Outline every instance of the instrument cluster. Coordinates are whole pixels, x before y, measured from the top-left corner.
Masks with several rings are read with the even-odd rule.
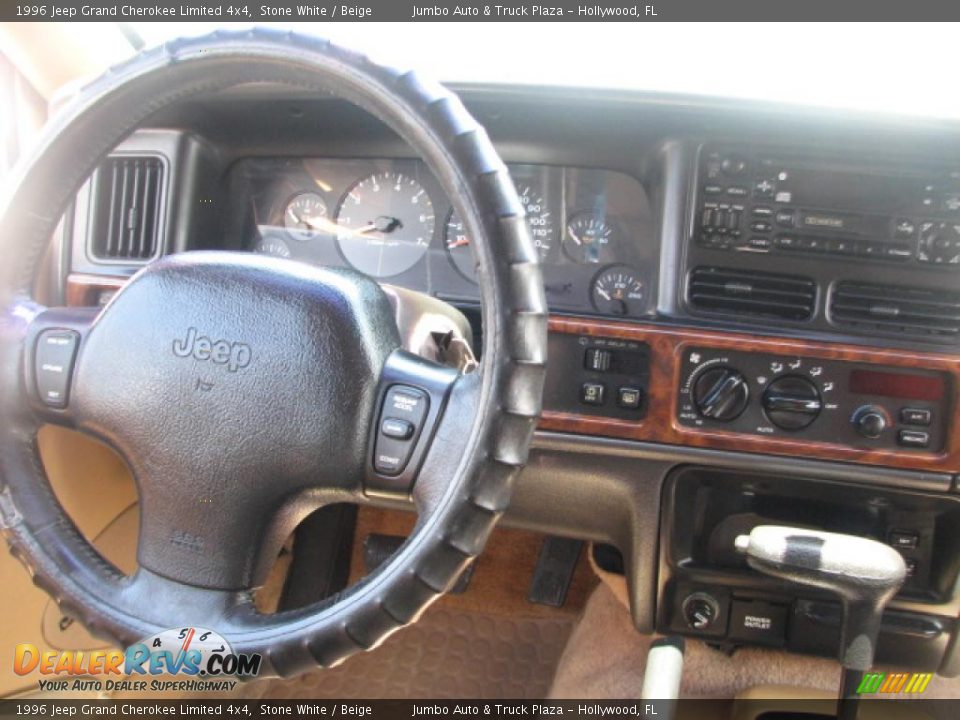
[[[242,218],[245,250],[327,266],[348,266],[379,280],[433,295],[452,302],[477,302],[480,279],[469,235],[460,217],[425,164],[415,160],[369,160],[258,158],[239,161],[230,175],[230,195],[234,203],[232,218]],[[594,169],[515,164],[509,165],[543,269],[547,300],[552,310],[633,318],[652,314],[656,304],[656,284],[659,249],[647,193],[639,181],[622,173]]]

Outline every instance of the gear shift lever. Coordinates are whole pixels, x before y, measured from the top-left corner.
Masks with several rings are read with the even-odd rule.
[[[906,576],[905,564],[900,554],[892,548],[877,541],[861,537],[780,526],[764,525],[755,527],[750,534],[737,537],[735,543],[737,550],[746,555],[749,565],[757,571],[786,580],[831,591],[840,597],[843,607],[840,660],[845,670],[842,685],[838,718],[856,718],[856,690],[861,674],[872,667],[884,607],[900,588]]]

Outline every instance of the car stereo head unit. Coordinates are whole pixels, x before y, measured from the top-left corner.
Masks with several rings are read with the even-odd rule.
[[[693,227],[694,241],[707,248],[758,253],[807,253],[945,269],[960,269],[960,169],[905,169],[872,164],[792,156],[788,153],[750,148],[705,146],[700,152],[697,194],[697,217]]]

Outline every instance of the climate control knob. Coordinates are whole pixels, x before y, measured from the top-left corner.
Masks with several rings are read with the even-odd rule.
[[[709,369],[703,372],[697,379],[693,389],[694,401],[699,412],[704,417],[723,422],[728,422],[737,418],[745,409],[749,400],[749,390],[746,380],[742,374],[734,368],[724,366]]]
[[[853,416],[852,421],[858,432],[866,438],[871,439],[879,438],[887,426],[887,418],[885,413],[878,408],[871,406],[862,406],[856,410]]]
[[[761,400],[768,419],[779,428],[790,431],[796,431],[807,427],[817,418],[822,408],[822,402],[819,390],[811,381],[804,377],[796,375],[790,375],[777,378],[767,388]]]

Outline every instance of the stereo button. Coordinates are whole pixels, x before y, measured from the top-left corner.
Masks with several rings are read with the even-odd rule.
[[[894,234],[897,239],[909,239],[913,237],[916,231],[916,225],[910,220],[898,220],[895,225]]]
[[[793,211],[787,211],[781,210],[776,213],[776,222],[778,226],[786,228],[794,227],[795,220]]]

